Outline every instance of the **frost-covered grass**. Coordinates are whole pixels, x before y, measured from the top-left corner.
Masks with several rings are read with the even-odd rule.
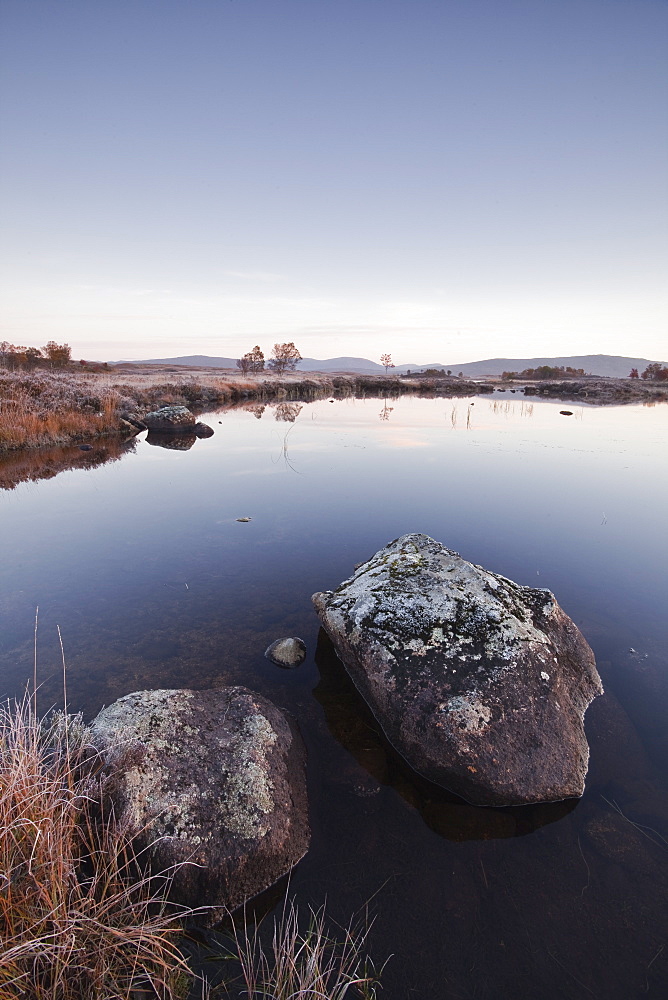
[[[311,399],[334,392],[348,396],[356,392],[381,392],[389,386],[410,392],[414,387],[372,376],[341,375],[331,376],[320,373],[281,373],[263,372],[251,374],[202,368],[197,369],[156,367],[129,364],[109,370],[94,371],[73,366],[56,370],[11,371],[0,368],[0,452],[15,449],[76,443],[100,436],[128,432],[121,419],[125,414],[137,419],[159,406],[177,404],[204,409],[242,400],[280,400]]]
[[[128,1000],[142,994],[165,1000],[184,997],[192,980],[177,948],[178,918],[166,908],[167,879],[151,877],[134,853],[127,833],[101,805],[100,782],[96,774],[98,759],[80,719],[59,714],[47,725],[37,719],[32,698],[6,705],[0,709],[0,996],[5,1000]]]
[[[26,374],[0,371],[0,450],[43,445],[63,444],[71,441],[113,432],[118,426],[117,408],[118,396],[112,389],[100,394],[92,393],[88,384],[77,377],[45,372]]]
[[[165,384],[163,372],[159,381],[155,377],[120,381],[112,375],[94,375],[72,371],[52,372],[40,370],[30,373],[0,370],[0,451],[21,448],[65,444],[116,433],[122,428],[121,416],[126,413],[139,416],[156,406],[171,403],[201,405],[213,405],[229,397],[230,386],[213,379],[204,384],[194,379],[182,378]]]
[[[344,928],[341,939],[332,938],[327,930],[324,907],[311,912],[307,929],[301,930],[297,905],[293,902],[286,906],[274,922],[271,946],[267,949],[262,945],[259,928],[249,929],[247,925],[235,931],[235,949],[242,968],[242,983],[233,994],[245,1000],[375,1000],[379,979],[364,951],[369,929]]]

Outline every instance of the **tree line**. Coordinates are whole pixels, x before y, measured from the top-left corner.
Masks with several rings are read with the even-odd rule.
[[[236,361],[236,365],[243,373],[260,372],[267,369],[280,374],[289,371],[294,371],[298,363],[303,358],[293,342],[280,343],[274,344],[271,356],[266,362],[264,354],[258,345],[242,357]]]
[[[668,381],[668,366],[663,366],[659,363],[650,363],[640,375],[637,368],[632,368],[629,377],[635,379],[640,378],[644,380],[664,381]]]
[[[43,348],[21,346],[12,344],[7,341],[0,342],[0,365],[11,370],[44,367],[60,368],[65,367],[71,362],[71,347],[67,344],[59,344],[50,339]]]
[[[540,380],[558,378],[568,378],[581,377],[587,374],[583,368],[578,369],[568,366],[553,366],[543,365],[535,368],[527,368],[520,372],[506,371],[502,372],[502,378],[507,379],[536,379]]]

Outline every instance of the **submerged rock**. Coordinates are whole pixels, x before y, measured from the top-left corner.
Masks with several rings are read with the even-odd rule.
[[[280,638],[275,641],[269,646],[265,652],[265,657],[269,659],[277,665],[286,668],[292,668],[300,665],[304,662],[306,655],[306,646],[303,640],[297,637]]]
[[[141,848],[148,848],[154,872],[175,867],[171,898],[182,905],[214,907],[203,918],[212,924],[286,874],[307,852],[310,837],[305,780],[305,751],[301,737],[279,709],[265,698],[240,686],[206,691],[178,690],[142,691],[127,695],[101,711],[91,725],[94,740],[103,753],[109,776],[104,787],[120,821],[126,822]]]
[[[550,592],[524,587],[469,562],[424,534],[407,534],[388,545],[360,567],[334,591],[315,594],[313,600],[319,616],[349,674],[391,742],[417,772],[478,805],[509,805],[559,800],[582,795],[589,754],[583,723],[585,708],[603,691],[590,646]]]
[[[181,405],[168,405],[145,415],[142,420],[146,427],[150,430],[175,433],[184,431],[191,434],[195,433],[196,422],[194,414],[186,407]]]

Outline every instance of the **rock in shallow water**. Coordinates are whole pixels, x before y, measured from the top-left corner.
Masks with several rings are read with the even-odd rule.
[[[105,790],[119,817],[137,837],[139,848],[148,847],[154,872],[177,866],[170,898],[184,905],[214,907],[203,918],[212,924],[287,873],[307,851],[310,837],[305,780],[305,752],[301,738],[280,710],[268,700],[240,686],[208,691],[176,690],[142,691],[127,695],[101,711],[92,724],[93,739],[103,752],[109,776]]]
[[[149,430],[168,432],[178,432],[195,433],[196,422],[194,415],[187,407],[180,405],[168,405],[147,414],[141,419]]]
[[[292,668],[298,666],[305,661],[306,654],[306,646],[303,640],[297,637],[280,638],[275,641],[269,646],[265,652],[265,656],[277,665],[286,668]]]
[[[334,591],[315,594],[313,599],[318,615],[352,678],[393,745],[419,773],[478,805],[510,805],[559,800],[582,795],[589,754],[583,723],[584,711],[602,689],[590,646],[550,592],[522,586],[467,561],[424,534],[408,534],[391,543],[366,562]]]

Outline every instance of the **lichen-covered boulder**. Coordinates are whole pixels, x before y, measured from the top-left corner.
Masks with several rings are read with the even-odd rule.
[[[334,591],[315,594],[312,600],[340,658],[392,744],[419,773],[478,805],[509,805],[558,800],[582,795],[589,754],[583,723],[586,708],[602,688],[591,648],[549,591],[524,587],[469,562],[424,534],[409,534],[395,540],[362,565]]]
[[[141,421],[152,431],[195,433],[196,420],[194,414],[186,407],[182,405],[167,405],[145,415]]]
[[[102,752],[108,774],[104,789],[119,818],[137,838],[140,848],[147,848],[153,871],[165,871],[175,865],[171,899],[189,907],[211,906],[202,918],[211,924],[285,875],[307,852],[310,837],[305,780],[305,751],[301,737],[283,713],[265,698],[239,686],[215,690],[156,690],[131,693],[102,710],[91,725],[94,741]]]

